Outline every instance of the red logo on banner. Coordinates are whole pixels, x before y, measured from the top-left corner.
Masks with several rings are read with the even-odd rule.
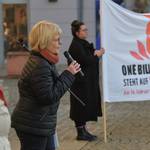
[[[140,60],[144,60],[146,57],[146,59],[150,59],[150,23],[149,21],[146,27],[146,36],[147,34],[146,41],[146,49],[143,43],[138,40],[137,41],[137,46],[139,51],[138,52],[132,51],[130,51],[130,53],[135,59]],[[143,15],[146,17],[150,19],[150,15]]]

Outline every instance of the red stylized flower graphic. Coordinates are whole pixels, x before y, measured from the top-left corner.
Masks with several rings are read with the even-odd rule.
[[[137,40],[137,46],[139,51],[138,52],[138,53],[134,51],[130,51],[130,53],[135,59],[140,60],[144,60],[144,58],[150,59],[148,58],[150,58],[149,54],[150,56],[150,22],[148,22],[146,29],[146,36],[147,34],[146,41],[146,50],[144,44],[141,42]],[[150,19],[150,15],[143,15],[146,17]]]

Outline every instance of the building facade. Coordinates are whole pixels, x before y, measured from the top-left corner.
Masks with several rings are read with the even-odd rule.
[[[64,50],[68,50],[72,37],[70,29],[70,24],[74,19],[78,19],[83,20],[86,24],[89,30],[89,40],[95,43],[95,36],[96,32],[95,27],[95,0],[40,0],[0,0],[0,64],[4,64],[6,56],[7,56],[7,52],[12,51],[19,51],[17,44],[17,41],[24,41],[27,45],[28,33],[33,25],[37,22],[41,20],[48,20],[56,23],[62,28],[63,32],[62,40],[61,59],[60,63],[62,64],[66,63],[66,61],[63,55]]]

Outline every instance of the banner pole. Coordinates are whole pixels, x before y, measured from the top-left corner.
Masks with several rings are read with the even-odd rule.
[[[106,115],[106,104],[103,98],[103,120],[104,134],[104,142],[107,143],[107,128]]]
[[[103,124],[104,138],[104,142],[107,143],[107,125],[106,116],[107,118],[106,111],[106,104],[104,98],[104,93],[103,89],[104,85],[103,87],[104,83],[103,78],[103,72],[102,75],[102,89],[101,87],[102,91],[102,96],[101,94],[102,99],[103,111]],[[100,38],[101,42],[100,40],[101,46],[102,47],[103,47],[102,42],[102,35],[103,37],[102,31],[103,33],[102,26],[102,12],[103,14],[102,9],[102,0],[100,0],[100,4],[99,2],[100,5],[99,9],[100,7],[100,13],[99,11],[100,15],[100,36],[101,34]],[[102,73],[103,71],[103,57],[102,59]]]

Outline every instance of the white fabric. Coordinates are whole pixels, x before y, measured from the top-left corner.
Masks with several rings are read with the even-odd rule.
[[[150,58],[147,58],[144,56],[145,52],[147,56],[150,57],[150,54],[146,46],[146,42],[148,35],[146,34],[147,26],[150,21],[150,19],[143,14],[135,13],[124,8],[118,5],[110,0],[101,0],[101,23],[102,47],[105,47],[106,52],[103,56],[103,82],[104,100],[109,102],[122,101],[131,101],[150,100]],[[142,58],[143,60],[136,59],[136,54]],[[132,68],[130,73],[130,69],[126,72],[127,67],[129,69]],[[142,74],[140,67],[143,69]],[[124,71],[124,75],[123,73],[122,69]]]
[[[4,104],[2,100],[0,100],[0,150],[10,150],[10,145],[8,140],[8,136],[10,128],[10,122],[11,124],[10,117],[10,116],[7,108]]]
[[[10,144],[7,137],[1,136],[0,137],[0,150],[11,150],[10,145]]]
[[[55,148],[57,149],[59,146],[59,142],[57,132],[57,130],[54,135],[54,140]]]

